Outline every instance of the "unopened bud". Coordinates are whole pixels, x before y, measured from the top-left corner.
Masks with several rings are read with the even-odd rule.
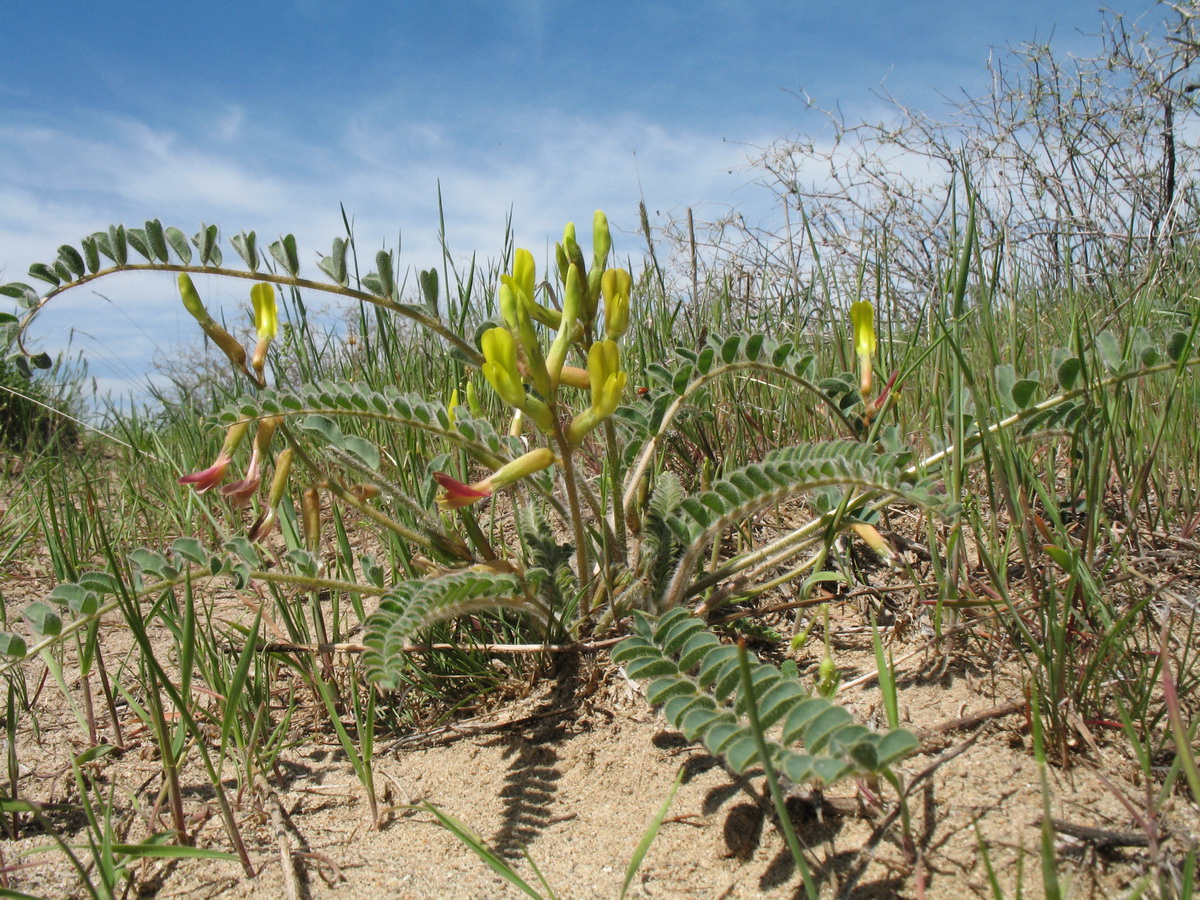
[[[593,219],[593,270],[604,271],[612,243],[608,221],[604,212],[596,209]]]

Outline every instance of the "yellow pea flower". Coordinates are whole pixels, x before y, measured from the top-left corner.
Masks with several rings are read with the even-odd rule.
[[[264,383],[264,369],[268,347],[278,332],[278,311],[274,286],[265,282],[254,284],[250,291],[255,321],[255,325],[258,341],[252,359],[252,364],[260,384]]]
[[[877,342],[874,324],[874,312],[872,303],[868,301],[858,301],[851,304],[850,311],[855,350],[858,360],[860,379],[860,390],[865,402],[872,385],[872,358],[876,350]]]

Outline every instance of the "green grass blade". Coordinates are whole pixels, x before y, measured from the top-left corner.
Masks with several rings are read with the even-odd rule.
[[[632,856],[626,870],[625,877],[620,896],[623,900],[650,847],[657,835],[664,821],[677,792],[683,781],[686,767],[681,766],[674,782],[666,798],[648,827]]]
[[[1035,758],[1039,769],[1043,807],[1041,821],[1041,858],[1044,894],[1047,900],[1062,900],[1062,889],[1058,877],[1058,866],[1055,845],[1055,833],[1053,825],[1049,787],[1047,779],[1043,726],[1037,687],[1030,685],[1031,719]]]
[[[442,826],[448,830],[481,859],[489,868],[527,895],[538,900],[546,899],[520,877],[512,867],[486,844],[479,835],[455,817],[426,802],[422,808],[434,815]]]
[[[543,888],[546,890],[549,900],[557,900],[557,896],[531,855],[526,848],[522,848],[522,854],[524,858],[534,872]]]

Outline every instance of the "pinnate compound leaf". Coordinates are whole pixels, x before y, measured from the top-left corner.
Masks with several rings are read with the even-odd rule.
[[[479,570],[468,570],[451,573],[434,579],[413,579],[400,582],[382,598],[376,612],[369,616],[365,625],[363,661],[370,679],[384,688],[397,689],[403,684],[407,665],[409,641],[433,624],[471,612],[506,609],[525,612],[544,623],[549,622],[548,610],[526,595],[523,583],[515,575]]]
[[[817,778],[831,784],[853,772],[876,774],[917,747],[916,738],[909,732],[876,733],[854,720],[849,711],[824,698],[807,695],[792,671],[786,674],[776,666],[753,659],[749,691],[742,683],[737,647],[720,643],[708,630],[692,628],[693,615],[675,608],[655,625],[644,613],[634,613],[635,635],[614,649],[614,660],[624,662],[630,677],[653,672],[647,696],[651,703],[661,704],[668,722],[691,740],[702,740],[709,751],[723,756],[734,771],[743,772],[761,761],[758,743],[749,726],[736,712],[748,712],[747,704],[754,701],[763,731],[784,719],[783,744],[764,734],[762,738],[772,759],[796,782]],[[803,738],[806,753],[786,748]],[[726,702],[736,691],[737,703],[733,710]],[[697,667],[695,680],[683,673]]]
[[[939,502],[933,493],[934,481],[929,478],[914,478],[905,471],[906,454],[877,453],[872,445],[851,441],[830,441],[777,449],[767,454],[760,463],[751,464],[729,473],[710,489],[683,501],[671,523],[676,533],[691,546],[688,554],[694,554],[725,529],[763,509],[789,498],[822,487],[847,485],[888,494],[926,508],[936,509]]]

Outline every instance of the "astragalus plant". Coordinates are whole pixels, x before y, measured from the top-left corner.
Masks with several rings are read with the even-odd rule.
[[[608,266],[612,245],[606,217],[595,214],[591,259],[586,261],[572,225],[565,229],[550,279],[539,281],[532,253],[519,248],[495,289],[492,318],[465,309],[455,325],[438,314],[436,275],[422,273],[422,303],[402,301],[389,251],[378,253],[376,270],[351,283],[347,241],[339,239],[318,266],[333,282],[302,279],[294,238],[284,236],[261,255],[252,232],[232,239],[245,269],[224,268],[216,229],[208,225],[192,238],[156,222],[94,234],[29,272],[51,286],[43,295],[19,282],[0,287],[29,311],[21,328],[60,293],[118,271],[146,270],[176,273],[183,304],[224,356],[245,394],[214,415],[225,436],[217,457],[178,480],[218,506],[252,507],[249,527],[220,546],[136,563],[145,594],[190,578],[232,576],[240,589],[253,581],[381,597],[365,623],[366,665],[373,681],[394,686],[403,681],[408,649],[431,624],[485,609],[520,617],[530,641],[571,642],[612,627],[636,608],[660,613],[697,595],[706,552],[732,528],[761,511],[820,488],[847,488],[846,500],[825,525],[848,528],[869,505],[900,499],[926,508],[939,505],[933,484],[892,436],[878,436],[871,420],[887,394],[865,400],[872,349],[859,345],[861,377],[818,378],[814,357],[788,341],[762,335],[728,335],[644,367],[648,385],[632,391],[624,344],[640,326],[629,272]],[[299,385],[269,373],[289,370],[278,344],[280,295],[291,290],[318,290],[376,307],[440,338],[457,384],[432,384],[426,396],[384,385],[324,381]],[[842,434],[827,442],[770,448],[760,459],[726,471],[697,492],[666,466],[667,439],[679,418],[704,406],[710,386],[746,373],[777,380],[829,412]],[[405,546],[391,572],[367,563],[353,581],[330,579],[321,562],[323,502],[366,516],[384,539]],[[208,312],[190,277],[198,272],[249,280],[256,344],[251,352]],[[269,537],[284,522],[282,549]],[[277,568],[263,564],[280,550]]]
[[[667,336],[638,305],[633,275],[610,264],[611,240],[606,216],[595,214],[590,260],[567,225],[548,276],[539,279],[532,253],[520,248],[483,302],[446,302],[435,272],[421,272],[416,300],[404,298],[391,252],[379,251],[373,272],[357,277],[349,240],[338,239],[318,263],[323,279],[302,278],[296,242],[289,234],[260,252],[254,232],[230,240],[244,267],[226,267],[213,225],[191,237],[155,222],[93,234],[29,273],[50,286],[42,293],[21,282],[0,287],[29,312],[14,326],[23,337],[37,312],[65,291],[121,271],[144,270],[175,278],[184,306],[226,360],[237,398],[212,416],[221,444],[215,458],[179,460],[178,493],[187,496],[208,535],[108,555],[107,571],[63,578],[47,600],[70,612],[71,622],[55,623],[39,608],[35,635],[4,634],[4,672],[119,613],[141,642],[143,679],[166,690],[183,719],[172,727],[158,702],[147,704],[171,780],[193,747],[216,785],[229,759],[246,781],[272,764],[287,723],[265,721],[271,689],[255,652],[267,623],[290,642],[291,666],[312,685],[375,808],[371,758],[379,707],[375,690],[357,691],[357,674],[384,690],[421,684],[435,648],[564,649],[623,633],[633,620],[637,636],[617,654],[638,677],[656,677],[649,691],[673,723],[744,771],[753,764],[807,780],[878,775],[896,783],[892,766],[916,745],[905,731],[874,735],[826,697],[814,697],[791,675],[723,645],[707,623],[740,598],[795,580],[807,596],[839,536],[850,530],[874,547],[883,545],[874,523],[894,504],[955,520],[963,484],[944,476],[1003,435],[1072,427],[1091,393],[1154,372],[1191,365],[1191,335],[1181,335],[1166,352],[1115,361],[1110,373],[1087,371],[1072,353],[1058,365],[1062,392],[1037,402],[1034,380],[1007,378],[1006,416],[985,419],[960,406],[952,441],[922,461],[906,448],[891,414],[902,376],[872,377],[877,352],[873,306],[861,300],[850,309],[856,373],[825,372],[796,336],[734,333],[655,355]],[[825,440],[788,445],[766,428],[754,459],[725,460],[693,477],[671,448],[683,428],[751,381],[779,389],[829,425]],[[402,365],[401,345],[422,356],[423,389],[402,390],[376,358],[363,363],[371,378],[304,378],[314,367],[302,320],[284,321],[279,309],[301,309],[300,292],[320,291],[377,312],[364,343],[389,335],[388,365]],[[255,344],[251,350],[211,314],[190,278],[197,273],[248,281]],[[193,592],[214,580],[245,599],[255,618],[229,631],[243,643],[233,665],[207,633],[217,619]],[[760,547],[737,540],[750,521],[801,500],[812,513]],[[180,646],[176,671],[155,661],[143,616],[165,623]],[[332,655],[346,650],[353,689],[345,697]],[[972,240],[967,238],[954,300],[961,313]],[[217,746],[206,744],[205,718],[220,725]],[[217,699],[212,706],[196,701],[198,678]],[[186,838],[182,804],[174,802],[176,831]],[[224,809],[229,838],[238,844],[236,824]],[[783,726],[782,739],[763,734],[775,722]]]

